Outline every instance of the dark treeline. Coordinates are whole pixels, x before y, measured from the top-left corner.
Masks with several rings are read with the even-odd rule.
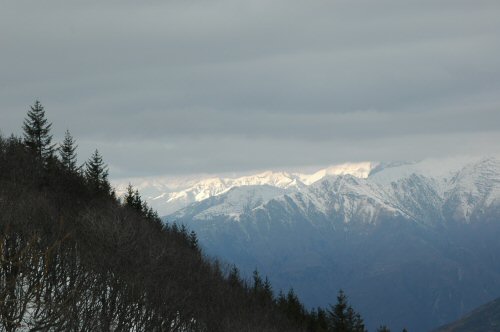
[[[306,310],[293,291],[275,296],[269,281],[256,271],[251,281],[244,280],[236,267],[229,267],[204,256],[198,245],[196,234],[176,225],[163,224],[155,211],[142,200],[138,191],[130,185],[124,198],[117,199],[108,180],[108,171],[102,157],[97,150],[83,166],[77,166],[75,141],[67,131],[63,142],[57,147],[52,143],[51,124],[47,121],[42,105],[37,101],[28,113],[23,127],[24,137],[0,137],[0,331],[13,331],[366,331],[362,319],[349,305],[344,294],[340,291],[336,304],[327,309]]]

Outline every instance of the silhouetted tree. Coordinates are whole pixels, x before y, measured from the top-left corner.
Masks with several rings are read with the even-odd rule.
[[[256,268],[253,272],[253,289],[255,293],[259,292],[263,287],[263,282],[257,269]]]
[[[28,149],[32,151],[39,161],[46,161],[53,156],[55,145],[51,144],[52,140],[52,136],[50,133],[51,125],[46,118],[44,108],[37,99],[32,107],[31,105],[23,124],[24,138],[24,142]]]
[[[101,192],[110,193],[111,189],[110,185],[108,181],[108,172],[107,167],[104,163],[102,158],[97,149],[95,151],[88,161],[86,162],[85,175],[86,180],[92,189]]]
[[[78,170],[77,163],[77,157],[75,152],[77,147],[73,138],[68,130],[66,130],[64,139],[62,143],[59,148],[59,153],[62,165],[66,169],[71,172],[75,172]]]
[[[134,190],[133,186],[129,183],[128,187],[127,185],[127,190],[125,194],[124,201],[125,205],[130,207],[135,210],[144,215],[146,215],[149,209],[146,203],[142,199],[138,190],[136,189]]]
[[[191,248],[197,250],[199,249],[198,245],[198,241],[196,233],[193,231],[191,231],[189,235],[189,244]]]
[[[241,284],[242,281],[240,275],[238,268],[236,266],[234,264],[229,272],[227,279],[230,285],[234,287],[235,287]]]
[[[365,332],[366,330],[362,319],[360,315],[354,311],[352,307],[348,303],[347,298],[344,292],[340,290],[337,296],[337,303],[328,311],[329,325],[331,331],[336,332]]]

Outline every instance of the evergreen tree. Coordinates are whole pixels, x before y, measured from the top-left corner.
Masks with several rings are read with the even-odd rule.
[[[68,130],[66,130],[64,139],[62,144],[60,144],[59,151],[61,161],[65,169],[71,172],[75,172],[78,170],[76,153],[75,152],[77,147],[73,138],[70,134]]]
[[[390,332],[390,330],[387,326],[384,325],[380,326],[377,330],[377,332]]]
[[[49,123],[45,116],[45,112],[43,107],[39,101],[37,100],[28,112],[23,124],[24,138],[24,143],[36,156],[38,160],[45,162],[53,156],[54,152],[54,146],[56,145],[51,144],[52,140],[52,135],[50,135],[51,123]]]
[[[233,265],[231,269],[227,278],[230,285],[234,287],[242,284],[242,282],[238,268],[237,269],[236,265]]]
[[[331,307],[331,310],[328,310],[329,319],[330,331],[337,332],[364,332],[366,331],[363,320],[359,314],[354,311],[352,307],[348,304],[346,296],[342,290],[340,290],[337,299],[337,304]]]
[[[306,311],[303,305],[294,291],[292,287],[286,295],[286,305],[285,312],[288,317],[301,325],[305,324],[304,323]]]
[[[320,331],[327,331],[328,327],[328,322],[327,315],[324,309],[318,307],[317,312],[317,330]]]
[[[189,235],[189,244],[191,248],[197,250],[199,249],[198,245],[198,241],[196,233],[193,231],[191,231]]]
[[[135,197],[134,193],[133,186],[129,183],[127,187],[127,191],[124,198],[124,204],[125,206],[134,207],[134,201]]]
[[[263,282],[257,269],[255,269],[253,273],[253,290],[255,294],[257,294],[263,290]]]
[[[267,276],[266,275],[263,287],[263,296],[265,300],[265,301],[269,302],[269,303],[273,301],[274,294],[273,293],[272,286]]]
[[[108,171],[107,167],[104,163],[102,157],[96,148],[94,153],[86,163],[85,176],[88,183],[93,189],[101,192],[110,193],[111,191],[111,187],[108,181]]]

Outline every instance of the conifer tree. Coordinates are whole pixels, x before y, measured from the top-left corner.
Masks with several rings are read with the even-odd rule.
[[[199,249],[198,244],[198,239],[196,233],[192,230],[189,235],[189,244],[191,248],[197,250]]]
[[[273,301],[274,294],[273,293],[272,286],[267,276],[266,275],[263,287],[263,297],[264,297],[266,301],[271,302]]]
[[[68,130],[66,130],[64,139],[62,144],[60,144],[59,151],[61,162],[66,170],[71,172],[75,172],[78,170],[76,153],[75,152],[77,147],[73,138]]]
[[[253,273],[253,279],[254,283],[253,284],[253,290],[255,294],[257,294],[262,291],[263,287],[263,282],[257,269],[255,269]]]
[[[34,153],[38,160],[45,162],[53,156],[54,152],[54,146],[56,145],[51,144],[52,140],[52,135],[50,135],[51,123],[49,123],[45,116],[44,108],[37,99],[32,107],[31,105],[23,124],[24,138],[24,144]]]
[[[228,281],[231,286],[237,286],[241,284],[241,279],[239,270],[234,263],[231,269],[227,278]]]
[[[285,299],[285,312],[287,316],[302,325],[304,322],[306,312],[304,307],[297,296],[292,287],[288,292]]]
[[[337,299],[337,304],[331,307],[331,310],[328,311],[329,319],[330,330],[336,332],[364,332],[366,331],[363,320],[359,314],[354,311],[352,307],[348,304],[346,296],[342,290],[340,290]]]
[[[134,207],[134,203],[135,195],[133,187],[131,183],[129,183],[127,187],[127,191],[124,198],[124,203],[125,205],[130,207]]]
[[[104,163],[102,158],[97,149],[95,151],[88,161],[86,162],[85,177],[89,185],[95,190],[102,192],[111,193],[111,187],[108,181],[108,171],[107,167]]]

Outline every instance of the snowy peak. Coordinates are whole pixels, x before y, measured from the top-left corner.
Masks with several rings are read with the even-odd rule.
[[[485,158],[476,163],[470,164],[466,166],[454,175],[448,182],[446,195],[448,199],[446,203],[445,210],[447,214],[456,219],[467,222],[484,217],[485,211],[496,205],[500,205],[500,160],[495,158]]]
[[[312,174],[297,174],[301,181],[306,184],[309,185],[316,182],[329,175],[351,175],[355,177],[362,178],[367,178],[373,168],[377,166],[377,163],[369,162],[361,162],[359,163],[346,163],[329,167],[318,171]]]
[[[289,190],[268,185],[250,185],[246,186],[233,187],[223,194],[210,197],[203,201],[189,206],[174,213],[173,219],[188,217],[194,219],[211,219],[220,216],[226,216],[232,218],[238,219],[241,214],[250,212],[264,203],[272,199],[286,194]]]
[[[232,184],[239,183],[230,191],[213,197],[209,200],[194,204],[186,209],[193,219],[199,220],[213,215],[226,216],[238,221],[243,213],[250,220],[257,210],[267,215],[279,211],[290,220],[294,219],[307,220],[312,223],[319,219],[347,223],[374,223],[387,217],[392,218],[397,217],[428,225],[442,224],[450,221],[467,223],[482,219],[500,206],[500,159],[488,158],[450,169],[427,172],[426,169],[432,164],[426,161],[423,165],[418,163],[394,165],[380,169],[368,176],[369,167],[365,167],[364,177],[359,177],[349,174],[344,174],[338,169],[321,171],[321,178],[308,185],[305,177],[287,173],[263,173],[253,177],[257,179],[264,179],[273,185],[249,185],[251,190],[244,190],[247,180],[234,179]],[[341,175],[328,175],[329,171]],[[205,206],[203,210],[198,210],[198,206]],[[242,206],[252,207],[244,210]],[[197,216],[191,213],[197,210]],[[309,178],[312,182],[314,173]],[[289,185],[300,183],[300,186]],[[268,179],[280,180],[272,182]]]
[[[328,167],[312,173],[292,173],[284,171],[269,171],[238,177],[212,177],[200,178],[196,180],[191,179],[187,179],[184,184],[180,180],[176,179],[160,178],[156,180],[149,179],[130,181],[130,182],[144,194],[148,202],[162,215],[170,214],[183,208],[194,202],[199,202],[209,198],[223,194],[236,187],[249,186],[270,186],[291,191],[301,191],[307,186],[320,180],[326,176],[335,175],[350,174],[357,177],[366,178],[375,164],[370,162],[364,162],[360,163],[347,163]],[[117,183],[117,194],[124,193],[127,185],[129,181],[122,183]]]
[[[285,172],[275,172],[269,171],[253,175],[236,178],[211,178],[202,180],[191,186],[183,190],[169,193],[158,197],[152,201],[153,206],[157,206],[161,214],[173,212],[194,202],[199,202],[214,196],[218,196],[227,192],[236,187],[257,186],[270,186],[282,189],[298,190],[306,186],[294,176]]]

